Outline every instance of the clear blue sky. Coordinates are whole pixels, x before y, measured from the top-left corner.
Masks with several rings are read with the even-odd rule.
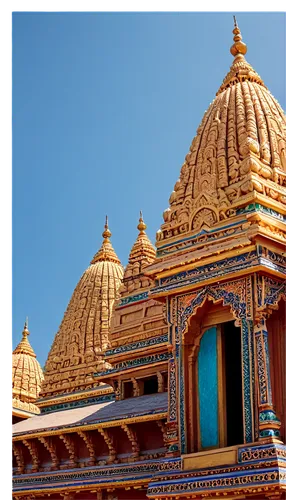
[[[13,346],[20,340],[25,316],[29,316],[30,340],[40,362],[44,366],[48,352],[74,288],[101,243],[105,213],[109,215],[113,246],[125,266],[136,235],[139,210],[143,210],[148,233],[153,242],[185,156],[205,111],[215,95],[233,59],[229,51],[232,41],[233,13],[14,13],[13,18]],[[285,13],[237,13],[237,20],[248,48],[247,58],[285,110]]]

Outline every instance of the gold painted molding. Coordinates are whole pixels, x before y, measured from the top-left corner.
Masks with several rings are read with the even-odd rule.
[[[87,393],[82,392],[78,394],[74,393],[69,393],[65,395],[61,396],[50,396],[49,398],[45,398],[45,400],[37,400],[37,406],[40,408],[72,401],[75,401],[88,398],[108,394],[112,394],[114,390],[110,386],[103,389],[98,389],[96,388]]]

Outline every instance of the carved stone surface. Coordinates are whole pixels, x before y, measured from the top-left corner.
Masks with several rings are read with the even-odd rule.
[[[234,207],[244,206],[246,200],[255,200],[255,193],[277,201],[277,206],[281,206],[285,214],[286,195],[285,191],[286,169],[286,120],[282,108],[266,87],[260,77],[246,60],[240,51],[235,57],[234,61],[215,98],[206,112],[194,138],[181,170],[179,178],[169,199],[170,206],[163,214],[164,222],[157,234],[158,248],[171,238],[178,238],[190,233],[199,232],[201,228],[210,228],[222,221],[235,215]],[[241,38],[239,28],[235,36]]]
[[[124,274],[122,287],[120,288],[121,297],[128,295],[139,289],[149,287],[151,283],[150,279],[143,275],[144,267],[154,262],[156,255],[155,249],[148,237],[145,231],[147,227],[143,220],[142,214],[141,212],[138,227],[139,233],[129,255],[129,259]]]

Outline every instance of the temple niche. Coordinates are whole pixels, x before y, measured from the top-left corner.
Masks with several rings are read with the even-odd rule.
[[[285,170],[286,120],[283,111],[258,74],[245,59],[247,49],[235,20],[231,51],[233,62],[216,95],[203,117],[172,192],[153,246],[146,232],[147,227],[140,212],[137,235],[124,270],[110,241],[111,233],[106,219],[102,245],[76,286],[48,356],[43,379],[24,329],[22,341],[13,353],[14,384],[13,395],[17,405],[33,405],[24,408],[13,428],[13,499],[118,500],[218,499],[281,500],[286,498],[286,370],[286,174]]]

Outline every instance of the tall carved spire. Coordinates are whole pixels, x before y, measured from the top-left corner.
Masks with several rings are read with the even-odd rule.
[[[120,261],[114,250],[110,241],[110,238],[112,234],[110,230],[109,229],[108,222],[108,218],[106,215],[106,220],[103,233],[102,232],[103,239],[104,237],[102,244],[100,248],[93,258],[91,262],[91,264],[95,264],[96,262],[103,261],[108,261],[120,264]]]
[[[204,115],[181,169],[180,176],[169,199],[169,206],[163,213],[164,222],[157,234],[158,256],[165,260],[167,255],[174,259],[177,252],[184,249],[184,241],[178,247],[178,242],[188,235],[194,236],[202,231],[209,232],[213,226],[218,227],[231,218],[237,216],[244,207],[254,203],[259,203],[285,214],[286,197],[282,188],[285,184],[286,168],[286,120],[283,110],[264,84],[261,78],[245,59],[247,48],[243,42],[240,30],[235,19],[234,32],[234,42],[230,50],[234,58],[232,65],[213,101]]]
[[[88,389],[97,384],[93,377],[94,371],[101,371],[104,365],[103,356],[104,352],[109,346],[109,334],[111,314],[114,302],[118,296],[123,274],[123,268],[110,242],[111,232],[108,226],[108,220],[106,216],[102,245],[81,277],[74,291],[65,313],[61,324],[52,344],[45,367],[45,380],[42,390],[42,396],[47,396]]]

